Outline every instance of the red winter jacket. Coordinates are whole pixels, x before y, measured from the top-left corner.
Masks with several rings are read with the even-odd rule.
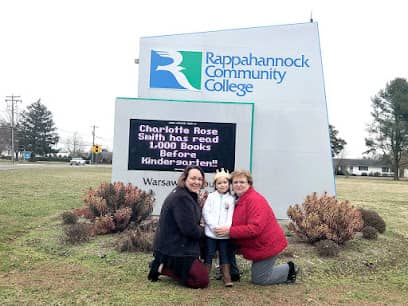
[[[284,232],[278,223],[272,210],[265,198],[257,192],[251,186],[238,200],[235,206],[232,223],[230,230],[230,235],[236,242],[241,250],[243,256],[247,259],[257,261],[275,256],[287,247],[287,241]]]

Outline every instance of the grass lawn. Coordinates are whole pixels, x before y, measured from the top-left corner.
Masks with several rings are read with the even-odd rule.
[[[74,246],[61,244],[60,239],[62,233],[61,212],[82,206],[82,199],[88,187],[97,187],[101,182],[110,180],[111,169],[94,167],[69,167],[65,168],[0,170],[0,305],[53,305],[88,304],[170,305],[408,305],[408,182],[363,178],[336,178],[338,198],[350,200],[355,206],[375,209],[386,221],[387,229],[377,240],[371,241],[357,238],[347,243],[336,259],[319,258],[312,246],[302,243],[291,237],[289,246],[279,259],[283,262],[294,260],[301,266],[303,273],[295,285],[256,286],[250,283],[250,263],[238,256],[239,266],[243,271],[243,279],[232,288],[225,289],[219,281],[213,281],[207,290],[195,290],[181,287],[165,277],[157,283],[148,282],[146,278],[151,255],[139,253],[117,253],[112,246],[117,237],[113,235],[98,236],[87,243]]]

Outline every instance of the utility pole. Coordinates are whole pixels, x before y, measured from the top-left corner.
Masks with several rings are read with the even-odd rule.
[[[11,143],[11,153],[12,157],[11,158],[13,166],[14,164],[15,158],[14,153],[15,155],[14,144],[14,118],[15,106],[18,102],[22,102],[22,99],[21,101],[20,96],[14,96],[13,94],[10,96],[6,96],[6,103],[11,102]]]
[[[95,144],[95,129],[98,128],[97,126],[93,125],[92,128],[92,141],[91,158],[91,164],[96,163],[94,148]]]

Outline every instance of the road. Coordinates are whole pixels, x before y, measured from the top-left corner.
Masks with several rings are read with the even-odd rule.
[[[0,171],[3,170],[27,169],[32,168],[30,169],[49,168],[61,168],[72,167],[76,168],[89,167],[111,167],[111,165],[101,164],[96,165],[74,166],[69,165],[69,163],[48,163],[44,162],[26,163],[17,163],[19,162],[14,163],[14,165],[10,162],[0,162]]]

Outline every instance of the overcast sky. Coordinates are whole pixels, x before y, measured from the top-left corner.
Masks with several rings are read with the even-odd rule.
[[[408,78],[407,8],[406,1],[353,1],[349,0],[337,1],[257,1],[218,1],[179,1],[73,0],[67,1],[45,0],[0,1],[0,116],[5,117],[6,104],[4,98],[12,94],[21,96],[20,110],[41,98],[42,103],[52,112],[62,143],[77,131],[87,145],[92,143],[92,126],[96,126],[96,143],[112,150],[113,137],[114,103],[116,97],[138,97],[138,66],[133,62],[139,53],[139,38],[149,36],[308,22],[312,11],[314,21],[318,22],[319,28],[329,121],[339,130],[339,136],[347,141],[346,157],[360,157],[365,148],[366,126],[371,120],[371,98],[390,81],[397,77]]]

